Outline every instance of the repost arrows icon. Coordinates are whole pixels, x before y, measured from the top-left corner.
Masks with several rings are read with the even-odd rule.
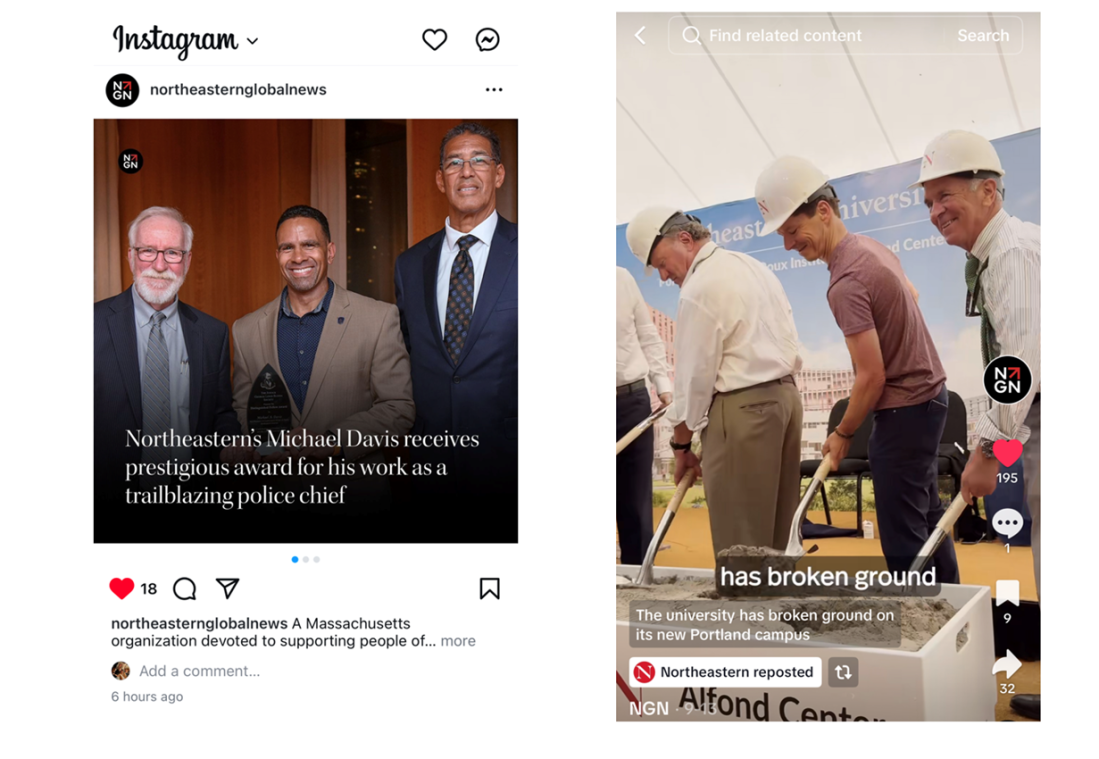
[[[228,600],[235,588],[239,582],[239,578],[217,578],[217,581],[224,590],[226,599]]]

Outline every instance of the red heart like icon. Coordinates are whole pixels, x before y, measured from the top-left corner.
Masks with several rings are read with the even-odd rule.
[[[993,445],[993,453],[1002,465],[1009,467],[1015,463],[1022,454],[1023,447],[1022,443],[1017,440],[996,440]]]
[[[115,578],[110,581],[110,590],[122,600],[132,592],[135,586],[134,581],[129,578],[123,579]]]

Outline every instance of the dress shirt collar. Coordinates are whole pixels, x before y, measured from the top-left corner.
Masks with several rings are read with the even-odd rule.
[[[999,212],[991,219],[979,235],[970,254],[982,263],[986,261],[993,247],[995,241],[1000,231],[1010,218],[1005,209],[1001,208]]]
[[[711,240],[700,248],[686,274],[681,289],[686,286],[693,273],[702,262],[710,257],[718,248],[717,244]]]
[[[334,291],[333,282],[329,277],[328,281],[328,288],[325,296],[322,300],[311,313],[315,314],[328,310]],[[281,298],[281,309],[282,315],[291,318],[298,318],[289,305],[288,300],[288,287],[284,287]]]
[[[139,327],[147,325],[157,311],[141,297],[134,285],[132,289],[136,322]],[[175,329],[176,322],[175,317],[178,311],[179,300],[177,296],[166,308],[160,311],[165,317],[164,324]]]
[[[494,210],[489,216],[476,227],[468,233],[462,232],[455,229],[450,225],[449,215],[445,222],[445,229],[446,241],[449,249],[458,249],[458,240],[468,234],[472,234],[481,242],[491,246],[491,241],[494,234],[498,219],[498,213]]]

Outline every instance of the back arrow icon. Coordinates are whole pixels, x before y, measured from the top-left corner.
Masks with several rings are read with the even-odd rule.
[[[640,36],[643,31],[647,28],[643,26],[634,35],[642,45],[646,44],[644,40]]]

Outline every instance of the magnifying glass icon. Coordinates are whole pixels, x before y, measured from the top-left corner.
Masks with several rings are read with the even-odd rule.
[[[702,45],[699,41],[700,33],[696,27],[690,26],[683,29],[682,36],[685,42]],[[693,31],[693,37],[689,34]]]

